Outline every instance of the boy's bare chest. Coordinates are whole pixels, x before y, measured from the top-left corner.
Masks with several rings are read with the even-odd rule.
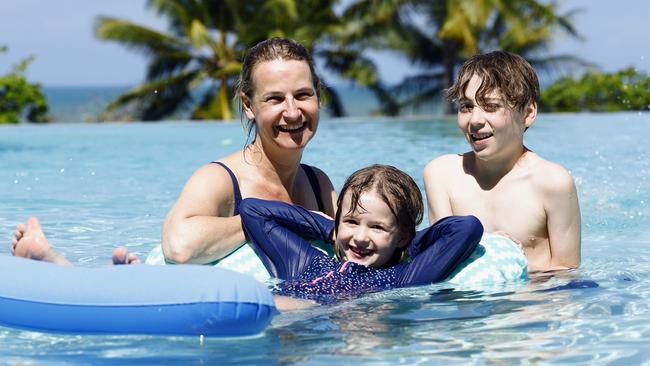
[[[458,179],[450,189],[450,201],[454,215],[473,215],[479,218],[484,226],[486,232],[495,232],[504,231],[518,240],[526,247],[535,246],[548,239],[547,220],[542,199],[531,183],[523,180],[513,180],[501,182],[490,189],[483,189],[472,179]]]

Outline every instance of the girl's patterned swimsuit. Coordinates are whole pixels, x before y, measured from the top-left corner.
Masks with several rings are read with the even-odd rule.
[[[271,275],[283,280],[274,291],[280,295],[312,299],[322,302],[331,302],[344,297],[393,288],[428,284],[443,280],[476,249],[483,233],[483,227],[475,216],[453,216],[444,218],[427,228],[418,232],[408,248],[409,260],[387,268],[373,268],[347,261],[342,262],[313,247],[307,240],[315,239],[327,242],[334,227],[333,220],[298,206],[276,201],[248,198],[243,200],[239,210],[246,233],[253,248]]]

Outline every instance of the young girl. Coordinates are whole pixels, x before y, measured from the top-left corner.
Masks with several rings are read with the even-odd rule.
[[[472,216],[444,218],[425,230],[416,233],[415,229],[423,217],[423,204],[419,188],[410,176],[392,166],[374,165],[353,173],[345,182],[338,200],[336,217],[334,221],[318,213],[288,203],[250,198],[241,201],[240,213],[244,229],[256,253],[273,276],[284,280],[275,291],[281,295],[318,300],[324,302],[341,297],[391,288],[429,284],[444,279],[474,251],[484,231],[479,220]],[[306,241],[311,239],[332,242],[338,258],[333,258],[315,248]],[[404,260],[407,253],[411,261]]]

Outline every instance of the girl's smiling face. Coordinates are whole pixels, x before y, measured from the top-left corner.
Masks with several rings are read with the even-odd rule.
[[[336,235],[335,245],[342,250],[347,260],[370,267],[380,268],[391,261],[397,249],[404,247],[407,243],[399,231],[396,218],[387,203],[373,190],[364,192],[360,195],[355,210],[350,212],[352,205],[350,192],[344,196],[341,207],[341,216]]]

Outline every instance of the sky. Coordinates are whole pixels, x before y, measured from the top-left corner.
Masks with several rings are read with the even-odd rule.
[[[146,0],[59,0],[53,1],[31,0],[0,0],[0,45],[7,45],[10,52],[0,55],[0,75],[8,72],[13,64],[30,55],[37,56],[27,71],[28,80],[48,86],[122,86],[135,85],[144,79],[147,61],[145,57],[118,44],[95,39],[93,28],[98,16],[108,16],[126,19],[159,29],[164,30],[167,23],[146,7]],[[647,43],[650,38],[650,27],[648,23],[650,11],[650,0],[560,0],[561,12],[573,9],[583,9],[573,17],[575,26],[584,37],[582,42],[560,34],[550,48],[550,54],[573,54],[595,63],[603,70],[609,72],[632,66],[650,74],[650,48]],[[388,52],[373,54],[383,81],[393,83],[414,70],[404,58]]]

